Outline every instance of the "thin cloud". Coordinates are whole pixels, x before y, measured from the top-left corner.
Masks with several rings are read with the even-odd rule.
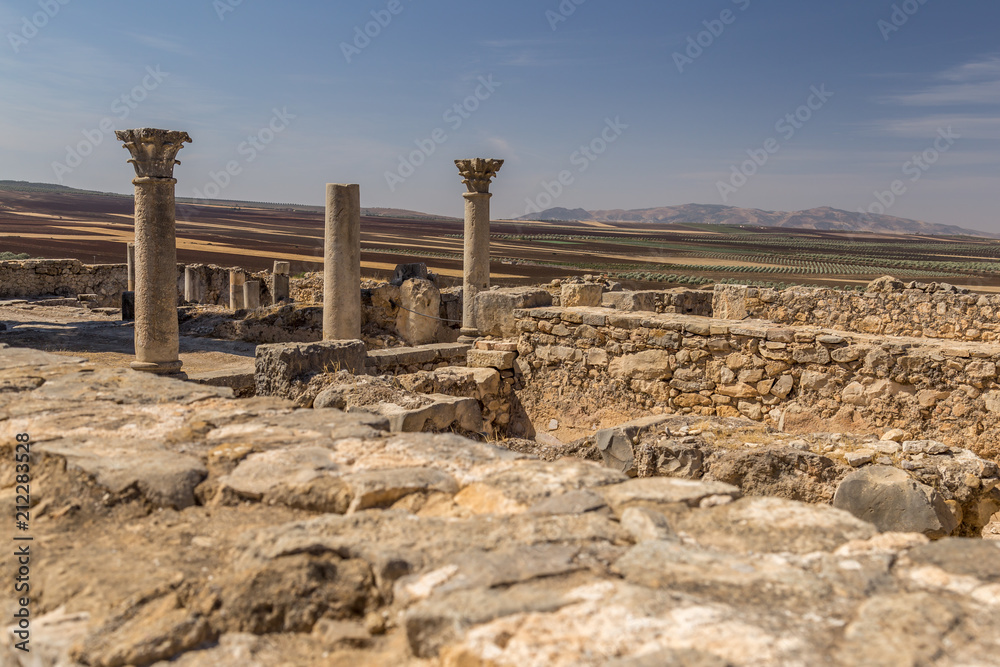
[[[194,57],[198,54],[182,42],[157,36],[137,33],[124,33],[129,37],[140,44],[147,47],[158,50],[188,57]]]
[[[933,77],[938,82],[913,92],[893,95],[883,98],[882,102],[913,106],[987,105],[1000,104],[1000,56],[991,56],[963,64],[938,74]]]

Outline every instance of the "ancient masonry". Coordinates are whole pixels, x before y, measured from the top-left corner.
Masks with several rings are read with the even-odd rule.
[[[531,288],[489,288],[489,186],[502,160],[458,160],[466,186],[466,249],[462,297],[437,289],[425,266],[399,266],[391,283],[360,290],[360,198],[358,185],[328,185],[322,308],[315,305],[319,275],[295,282],[285,261],[270,274],[175,263],[172,170],[186,133],[133,129],[120,133],[136,167],[136,261],[112,268],[62,261],[0,262],[0,283],[10,296],[63,296],[20,305],[92,307],[125,291],[135,266],[137,370],[104,368],[83,359],[0,345],[0,473],[13,496],[16,443],[30,433],[33,545],[32,654],[15,649],[16,625],[0,633],[0,662],[18,667],[122,667],[126,665],[388,665],[404,667],[873,665],[995,665],[1000,654],[1000,350],[1000,297],[977,296],[947,285],[874,281],[862,296],[826,290],[758,290],[746,287],[636,292],[595,276]],[[234,339],[288,336],[292,341],[258,345],[247,398],[235,398],[233,377],[178,379],[178,299],[197,331],[202,311]],[[13,619],[14,601],[0,596],[0,615]],[[441,324],[461,311],[461,332]],[[313,289],[310,305],[293,301]]]
[[[176,278],[175,189],[176,181],[173,177],[173,167],[179,163],[175,157],[185,142],[192,142],[187,133],[150,129],[116,131],[117,137],[133,157],[128,161],[135,167],[135,273],[136,277],[135,330],[136,361],[132,365],[133,369],[157,373],[175,373],[180,370],[178,325],[176,315],[177,301]]]
[[[324,305],[323,340],[348,340],[359,339],[361,335],[361,303],[359,287],[361,281],[360,270],[361,261],[360,252],[360,194],[358,185],[327,184],[324,265]]]
[[[473,304],[476,294],[490,288],[490,200],[492,196],[489,191],[491,182],[503,164],[503,160],[475,159],[455,161],[469,191],[463,195],[465,202],[464,267],[463,287],[464,301],[462,334],[467,342],[479,336]]]

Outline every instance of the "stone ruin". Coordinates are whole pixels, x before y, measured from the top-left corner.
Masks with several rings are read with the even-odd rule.
[[[330,185],[325,274],[294,279],[281,261],[270,275],[203,266],[149,268],[137,222],[135,343],[139,372],[13,345],[18,326],[0,334],[0,444],[5,497],[13,498],[15,435],[30,433],[33,531],[30,654],[17,650],[17,624],[0,635],[0,656],[10,665],[490,665],[990,665],[1000,650],[1000,472],[997,467],[1000,395],[997,297],[881,279],[862,295],[815,289],[775,291],[744,287],[634,292],[595,276],[531,288],[490,288],[487,245],[468,243],[464,290],[441,291],[424,267],[400,267],[393,282],[360,286],[358,186]],[[89,267],[71,261],[0,262],[3,313],[79,311],[111,323],[120,314],[108,304],[129,288],[127,267]],[[149,353],[201,335],[259,342],[246,367],[183,375],[171,354]],[[488,186],[501,161],[461,161],[469,236],[489,239]],[[183,137],[133,130],[137,182],[166,198],[173,185],[139,168]],[[176,311],[172,300],[184,301],[178,331],[159,325]],[[166,230],[164,206],[149,203],[158,232]],[[165,340],[139,337],[142,322]],[[150,279],[160,286],[159,298],[142,292]],[[15,603],[5,596],[1,612],[12,618]]]

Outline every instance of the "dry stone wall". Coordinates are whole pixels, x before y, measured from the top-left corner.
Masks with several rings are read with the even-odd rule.
[[[849,334],[810,327],[788,328],[762,321],[733,322],[699,317],[589,309],[538,308],[517,311],[519,369],[527,378],[522,398],[535,425],[549,420],[577,420],[583,428],[593,428],[594,415],[618,406],[623,414],[640,410],[726,417],[743,416],[791,428],[797,423],[818,430],[835,423],[849,430],[903,428],[916,437],[930,437],[988,454],[1000,454],[1000,385],[997,381],[1000,345],[927,341],[916,344],[862,334]]]
[[[76,297],[81,294],[95,294],[99,297],[95,304],[102,307],[119,305],[120,293],[126,289],[127,275],[126,265],[86,265],[78,260],[66,259],[62,260],[25,260],[0,262],[0,298],[26,298],[44,296]]]
[[[717,285],[713,306],[714,316],[726,319],[762,319],[795,326],[808,325],[861,333],[990,342],[1000,341],[1000,295],[964,293],[948,285],[897,282],[886,289],[861,293],[821,288],[795,288],[782,291],[741,286]]]
[[[88,265],[74,259],[31,259],[0,262],[0,298],[31,298],[51,296],[74,297],[83,294],[95,294],[98,298],[91,303],[99,307],[120,307],[121,293],[127,289],[127,264],[106,264]],[[203,303],[228,306],[229,268],[213,265],[194,264],[189,266],[195,269],[205,286]],[[260,280],[262,285],[262,303],[271,303],[270,276],[267,272],[252,273],[252,279]],[[178,265],[178,294],[183,300],[185,265]]]

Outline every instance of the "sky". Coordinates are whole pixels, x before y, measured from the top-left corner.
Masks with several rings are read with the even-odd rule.
[[[194,140],[179,153],[177,196],[320,205],[327,183],[360,183],[363,206],[401,208],[461,217],[464,188],[453,160],[478,156],[506,160],[492,187],[494,218],[517,217],[547,208],[632,209],[698,203],[792,211],[824,206],[898,216],[1000,233],[1000,16],[997,0],[837,0],[693,0],[688,2],[583,0],[375,0],[341,1],[187,0],[123,3],[104,0],[0,0],[0,177],[112,192],[131,193],[132,169],[112,130],[145,127],[187,131]]]

